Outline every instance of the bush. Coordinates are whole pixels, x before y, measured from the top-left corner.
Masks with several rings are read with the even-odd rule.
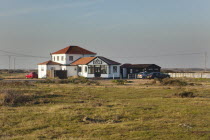
[[[182,80],[169,78],[164,78],[166,79],[154,79],[153,83],[152,81],[153,84],[160,83],[161,85],[176,86],[184,86],[191,85],[193,84],[188,84],[187,82]]]
[[[96,85],[97,86],[101,84],[97,81],[93,80],[90,80],[85,84],[90,85]]]
[[[70,81],[68,82],[76,84],[82,83],[83,84],[89,82],[89,80],[88,79],[84,77],[80,77],[74,78],[71,77],[67,79]]]
[[[31,101],[32,101],[32,96],[26,95],[21,94],[16,92],[17,91],[11,90],[6,90],[8,91],[4,91],[3,96],[2,105],[6,105],[15,106],[22,104],[25,104]]]
[[[90,82],[91,83],[89,79],[88,81],[88,79],[83,77],[79,77],[73,78],[74,77],[70,77],[67,79],[57,79],[59,80],[55,79],[57,80],[53,79],[55,80],[51,79],[53,80],[49,79],[37,81],[37,83],[45,83],[50,84],[54,83],[59,84],[68,84],[69,83],[78,84],[82,83],[80,84],[89,83]]]
[[[37,83],[45,83],[50,84],[51,83],[55,83],[55,81],[54,80],[46,79],[45,80],[41,80],[36,82]]]
[[[194,93],[192,92],[185,91],[177,94],[174,94],[179,97],[185,98],[186,97],[190,97],[191,98],[195,97]]]
[[[32,86],[32,84],[27,81],[21,82],[18,81],[6,82],[1,81],[0,84],[0,86],[4,87],[2,86],[6,87],[7,86],[11,87],[24,86]]]
[[[112,80],[112,82],[117,84],[118,85],[123,85],[128,82],[126,81],[128,80],[117,79],[119,80]]]

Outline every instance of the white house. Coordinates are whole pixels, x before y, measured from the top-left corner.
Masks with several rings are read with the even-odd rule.
[[[106,78],[110,78],[114,77],[116,78],[120,77],[120,63],[114,61],[104,57],[100,56],[96,56],[96,53],[87,50],[78,46],[69,46],[65,48],[53,53],[51,53],[51,56],[52,60],[38,64],[38,74],[39,78],[46,78],[50,75],[47,73],[51,70],[59,71],[64,70],[62,71],[67,71],[67,77],[74,76],[81,76],[89,78],[99,77]]]

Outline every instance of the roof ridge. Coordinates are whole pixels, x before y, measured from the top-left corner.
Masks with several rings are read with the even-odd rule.
[[[73,46],[68,46],[53,53],[50,54],[92,54],[96,55],[97,54],[93,52],[83,48],[79,46],[73,45],[75,46],[71,45]]]

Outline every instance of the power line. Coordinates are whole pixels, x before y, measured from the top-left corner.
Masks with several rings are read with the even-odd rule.
[[[47,57],[40,56],[28,55],[19,53],[9,52],[11,51],[0,50],[0,52],[6,53],[9,55],[0,55],[3,56],[10,56],[23,57],[30,57],[43,58],[49,58]]]
[[[112,58],[134,58],[147,57],[156,57],[169,56],[174,56],[187,55],[191,55],[204,54],[202,53],[183,53],[181,54],[167,54],[159,55],[145,56],[135,56],[121,57],[109,57]]]

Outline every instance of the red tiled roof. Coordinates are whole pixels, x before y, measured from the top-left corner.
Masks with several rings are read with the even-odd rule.
[[[78,46],[69,46],[65,48],[60,50],[53,53],[51,54],[97,54],[95,53],[85,49]]]
[[[70,64],[73,65],[83,65],[87,64],[92,61],[92,60],[96,58],[97,57],[85,57],[81,58]]]
[[[42,63],[37,64],[39,65],[62,65],[62,64],[55,62],[54,62],[50,60]]]
[[[72,63],[70,64],[73,65],[85,65],[89,63],[95,59],[95,58],[99,58],[100,59],[109,65],[120,65],[120,63],[114,61],[107,58],[100,56],[96,56],[98,57],[84,57],[79,59]]]

